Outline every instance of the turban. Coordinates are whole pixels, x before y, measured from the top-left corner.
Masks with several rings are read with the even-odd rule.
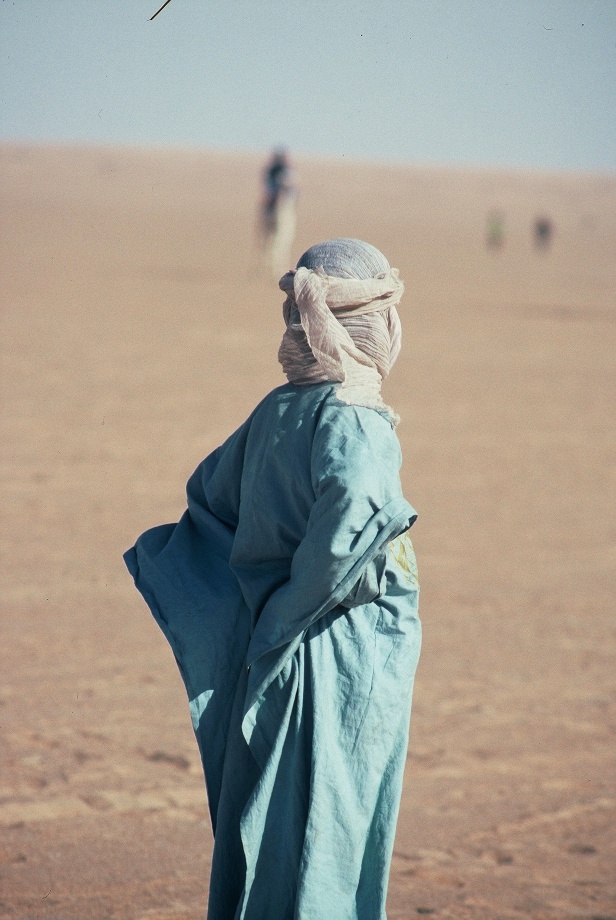
[[[397,308],[404,289],[397,270],[392,268],[379,250],[357,239],[335,239],[311,247],[300,259],[295,270],[287,272],[278,284],[287,295],[283,310],[286,328],[279,351],[279,360],[288,379],[298,385],[329,381],[339,383],[337,395],[341,401],[385,410],[397,421],[395,414],[383,402],[380,391],[382,381],[388,374],[400,351],[401,329]]]

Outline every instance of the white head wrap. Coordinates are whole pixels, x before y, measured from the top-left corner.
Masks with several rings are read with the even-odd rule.
[[[286,326],[278,356],[288,380],[299,385],[328,381],[340,383],[336,396],[343,402],[386,410],[397,423],[397,415],[383,403],[380,390],[382,381],[388,374],[400,351],[401,330],[397,307],[404,289],[397,270],[391,268],[383,255],[373,247],[358,240],[341,238],[311,247],[298,262],[298,269],[285,273],[278,285],[288,296],[282,308]]]

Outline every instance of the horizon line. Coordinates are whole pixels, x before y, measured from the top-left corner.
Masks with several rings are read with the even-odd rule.
[[[331,163],[399,169],[433,169],[475,172],[510,172],[555,175],[580,175],[616,177],[616,167],[549,166],[515,163],[491,163],[486,161],[405,159],[384,156],[374,157],[352,154],[314,153],[288,147],[292,160]],[[86,150],[113,150],[129,152],[156,153],[198,154],[214,156],[230,156],[265,159],[279,144],[274,144],[268,147],[219,147],[186,142],[105,141],[101,140],[0,137],[0,148],[36,148]]]

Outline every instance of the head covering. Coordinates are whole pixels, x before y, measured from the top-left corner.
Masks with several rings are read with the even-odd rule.
[[[296,268],[303,267],[314,270],[322,267],[326,274],[339,278],[365,280],[373,278],[390,269],[389,263],[385,256],[374,246],[358,239],[350,238],[336,238],[311,246],[299,259]]]
[[[341,401],[386,410],[397,423],[397,416],[383,401],[380,393],[382,380],[387,376],[400,351],[401,330],[397,307],[404,290],[396,269],[392,269],[384,255],[370,244],[354,239],[335,239],[314,245],[299,259],[296,269],[288,272],[280,279],[279,286],[288,295],[282,310],[287,327],[277,356],[288,379],[298,385],[329,381],[341,383],[336,394]]]

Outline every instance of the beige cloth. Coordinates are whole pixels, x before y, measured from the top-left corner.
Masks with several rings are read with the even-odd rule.
[[[337,394],[340,401],[386,410],[396,422],[395,412],[384,404],[380,393],[382,380],[389,372],[400,350],[401,328],[397,310],[404,288],[396,269],[390,269],[374,278],[364,280],[339,278],[327,275],[322,269],[312,270],[303,267],[284,274],[278,285],[287,295],[283,310],[286,326],[278,357],[288,379],[299,385],[328,381],[341,383]]]

